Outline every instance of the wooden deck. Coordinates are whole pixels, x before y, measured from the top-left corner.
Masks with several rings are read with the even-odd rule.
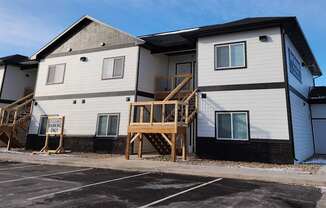
[[[196,115],[198,106],[197,91],[187,87],[192,79],[191,74],[185,74],[183,75],[178,75],[173,77],[173,79],[178,79],[178,84],[174,88],[173,90],[168,92],[158,91],[158,97],[163,98],[159,100],[135,102],[130,103],[129,108],[129,118],[128,133],[126,149],[126,159],[129,159],[130,151],[130,145],[134,142],[138,141],[138,156],[142,158],[142,147],[144,135],[153,134],[157,134],[160,138],[156,137],[156,139],[160,139],[162,143],[169,146],[171,153],[171,160],[176,161],[176,149],[177,139],[181,138],[182,153],[184,161],[187,157],[186,138],[186,129],[193,121]],[[155,148],[156,143],[153,140],[153,135],[150,141]],[[165,92],[165,98],[161,97]],[[177,82],[173,82],[174,85]],[[160,149],[157,146],[156,149]]]

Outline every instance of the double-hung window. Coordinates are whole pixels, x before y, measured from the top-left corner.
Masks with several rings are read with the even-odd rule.
[[[248,112],[216,112],[216,135],[217,139],[228,140],[248,140],[249,136]]]
[[[45,135],[46,133],[48,118],[48,116],[44,115],[43,114],[40,118],[39,127],[38,134],[41,136]]]
[[[103,61],[102,75],[102,79],[123,78],[121,77],[123,77],[125,61],[125,57],[123,55],[122,57],[106,58]]]
[[[60,84],[64,82],[65,69],[66,65],[67,64],[57,64],[55,65],[50,65],[48,69],[47,84]]]
[[[237,42],[239,43],[235,43],[225,44],[215,45],[215,70],[229,69],[236,68],[242,68],[246,67],[246,43],[244,42]]]
[[[100,114],[98,115],[97,124],[96,136],[101,137],[113,137],[118,136],[119,126],[119,114],[117,113],[113,113],[111,114]]]

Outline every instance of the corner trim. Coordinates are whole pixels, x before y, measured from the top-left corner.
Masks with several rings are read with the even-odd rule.
[[[284,82],[272,82],[270,83],[261,83],[247,84],[229,85],[222,85],[206,86],[202,86],[198,87],[199,90],[204,92],[215,91],[229,91],[246,90],[250,90],[269,89],[281,89],[286,87],[286,83]]]
[[[289,91],[290,93],[289,85],[289,81],[287,63],[286,51],[285,38],[285,31],[282,24],[281,29],[281,33],[282,49],[283,67],[284,76],[285,84],[286,102],[287,111],[288,123],[289,138],[291,142],[292,150],[292,155],[294,160],[297,160],[295,156],[294,140],[293,131],[292,115],[290,97]]]

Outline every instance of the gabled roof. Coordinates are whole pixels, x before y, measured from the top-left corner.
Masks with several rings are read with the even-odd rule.
[[[34,54],[32,55],[32,59],[38,59],[40,55],[41,55],[49,51],[56,47],[57,44],[71,36],[71,34],[77,33],[80,29],[87,25],[91,22],[95,22],[108,28],[118,31],[135,39],[135,41],[139,43],[140,44],[144,42],[144,41],[132,35],[113,27],[87,15],[85,15],[78,20],[65,30],[53,39],[43,47]]]
[[[274,27],[282,27],[291,40],[293,42],[304,61],[308,66],[313,75],[321,76],[321,71],[309,45],[296,18],[297,17],[256,17],[252,18],[247,18],[235,21],[224,23],[185,29],[173,31],[140,36],[138,37],[146,41],[144,46],[151,50],[153,53],[157,53],[170,51],[195,49],[196,45],[197,39],[201,37],[237,32]]]

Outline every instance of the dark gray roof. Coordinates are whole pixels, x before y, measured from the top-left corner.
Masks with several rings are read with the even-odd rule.
[[[310,103],[315,104],[322,104],[326,103],[326,87],[324,86],[317,86],[319,87],[315,87],[311,90],[309,95],[310,99]]]
[[[317,76],[321,75],[321,71],[308,43],[296,18],[297,17],[256,17],[252,18],[247,18],[235,21],[219,24],[197,27],[161,33],[140,36],[138,37],[146,41],[145,42],[144,46],[149,49],[154,53],[166,52],[170,51],[196,49],[196,42],[198,38],[208,36],[223,34],[250,30],[266,28],[278,26],[283,28],[291,40],[293,42],[304,61],[308,66],[313,75]]]
[[[33,67],[38,65],[38,61],[34,60],[30,60],[29,57],[17,54],[8,56],[2,57],[0,57],[0,65],[8,64],[11,65],[16,65],[24,67]]]

